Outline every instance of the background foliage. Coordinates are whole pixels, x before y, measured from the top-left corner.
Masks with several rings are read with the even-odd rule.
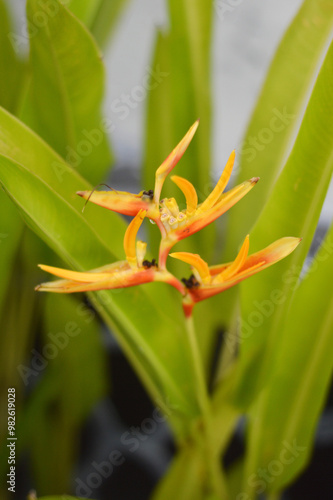
[[[316,425],[331,381],[333,329],[331,277],[333,273],[332,226],[307,269],[302,268],[311,246],[332,174],[333,52],[331,41],[333,10],[331,0],[305,1],[280,42],[248,125],[243,143],[264,134],[273,115],[280,119],[280,129],[255,159],[255,174],[262,177],[256,191],[232,209],[225,228],[211,226],[178,247],[199,253],[210,262],[233,259],[243,238],[251,230],[251,253],[286,235],[304,238],[294,255],[239,286],[237,290],[197,306],[195,321],[206,381],[210,380],[214,435],[208,443],[213,461],[206,464],[201,452],[202,442],[201,415],[178,293],[157,284],[120,291],[99,292],[77,297],[45,297],[32,290],[44,278],[36,267],[40,261],[84,271],[123,258],[122,239],[127,224],[120,216],[92,205],[82,214],[82,201],[74,194],[106,180],[115,158],[107,138],[112,126],[100,113],[105,89],[105,73],[101,53],[128,2],[95,0],[79,1],[27,0],[29,55],[25,60],[20,52],[23,36],[13,33],[5,1],[0,1],[0,75],[0,142],[0,249],[1,401],[6,401],[8,387],[16,387],[18,457],[28,457],[29,471],[39,495],[73,493],[72,480],[79,453],[80,430],[95,404],[105,396],[110,385],[100,333],[102,321],[112,331],[155,405],[165,412],[178,449],[174,461],[152,497],[157,500],[177,495],[183,499],[226,498],[256,499],[262,491],[272,499],[294,480],[310,458]],[[168,1],[169,30],[157,32],[152,64],[168,73],[168,78],[148,95],[145,136],[145,158],[142,168],[143,189],[151,189],[155,170],[199,115],[201,126],[176,173],[190,179],[198,190],[200,202],[212,188],[211,155],[212,128],[211,51],[213,18],[218,7],[215,1]],[[246,423],[246,450],[243,456],[224,474],[217,467],[241,416]],[[269,469],[295,441],[300,448],[299,457],[282,466],[272,482],[257,483],[257,470]],[[45,356],[52,334],[61,334],[65,347],[58,347],[54,360]],[[253,176],[253,167],[240,151],[239,182]],[[152,255],[156,254],[158,231],[152,226],[146,229]],[[5,442],[0,449],[0,476],[5,477],[7,465]],[[2,435],[6,435],[7,414],[2,404],[0,426]],[[225,337],[212,369],[212,360],[221,330]],[[223,488],[214,492],[209,477],[218,474]],[[72,338],[66,332],[71,322],[79,333]],[[46,366],[38,365],[36,353],[44,353]],[[174,271],[185,274],[189,269],[175,264]],[[172,185],[166,184],[167,195],[174,195]],[[1,494],[7,498],[6,484]]]

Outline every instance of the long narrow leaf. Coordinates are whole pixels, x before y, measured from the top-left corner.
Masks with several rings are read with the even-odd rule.
[[[50,295],[46,299],[43,345],[37,352],[41,357],[41,371],[34,370],[34,360],[37,356],[36,350],[25,360],[25,364],[19,367],[25,384],[39,381],[28,401],[22,417],[19,421],[20,443],[20,450],[31,449],[31,464],[38,491],[60,493],[70,489],[70,479],[74,461],[78,455],[77,439],[83,420],[91,410],[92,406],[104,396],[107,389],[105,379],[106,371],[105,358],[99,337],[99,326],[94,313],[70,296]],[[51,412],[50,408],[56,409]]]
[[[103,0],[68,0],[64,1],[60,0],[69,10],[89,28],[90,28],[93,21],[102,1]]]
[[[20,85],[24,72],[24,64],[19,60],[13,44],[11,40],[13,35],[7,11],[6,4],[3,0],[0,0],[0,76],[0,105],[12,112],[15,112],[17,108],[17,104],[20,97]]]
[[[20,95],[18,85],[23,75],[23,63],[19,60],[17,55],[11,42],[12,31],[5,1],[0,0],[0,76],[0,105],[12,112],[15,112]],[[19,239],[22,225],[15,209],[9,201],[4,193],[0,192],[0,212],[7,215],[1,218],[0,223],[0,273],[1,277],[0,286],[0,315],[2,308],[3,300],[7,287],[12,265]]]
[[[88,190],[92,187],[76,170],[72,168],[38,136],[24,124],[4,110],[0,108],[0,154],[6,156],[19,163],[24,165],[42,179],[58,193],[80,213],[84,205],[81,199],[75,193],[79,190]],[[122,219],[119,215],[90,204],[86,208],[84,216],[93,226],[96,231],[112,252],[116,258],[121,259],[123,254],[122,241],[124,232],[126,227]]]
[[[226,260],[232,258],[241,242],[254,224],[274,188],[274,184],[288,155],[295,132],[299,124],[309,91],[313,85],[314,79],[325,48],[330,39],[333,22],[333,6],[331,0],[305,0],[285,34],[274,57],[258,101],[247,129],[239,154],[240,161],[239,172],[239,179],[250,178],[255,175],[262,177],[255,192],[248,196],[246,204],[236,205],[230,213],[229,228],[226,240],[225,256]]]
[[[259,466],[265,468],[274,460],[285,457],[288,452],[289,460],[271,484],[267,485],[269,491],[280,491],[305,466],[310,457],[316,424],[330,384],[333,367],[333,297],[331,279],[333,275],[333,225],[324,242],[314,258],[313,263],[296,293],[278,343],[273,374],[261,398],[259,409],[250,429],[247,471],[246,476],[256,471]],[[290,449],[294,451],[292,456]]]
[[[0,314],[1,314],[3,302],[11,273],[11,269],[15,258],[15,253],[19,240],[22,228],[22,224],[15,208],[4,193],[0,191],[0,199],[1,213],[7,215],[1,217],[0,224],[0,273],[1,277],[0,284]]]
[[[241,289],[242,301],[242,319],[240,361],[242,369],[248,370],[248,376],[244,376],[241,391],[245,403],[250,400],[257,386],[264,383],[271,364],[271,358],[289,303],[292,285],[297,280],[312,240],[333,171],[332,137],[333,133],[333,45],[331,45],[322,67],[312,94],[293,150],[265,208],[251,235],[254,250],[264,247],[268,243],[284,236],[293,236],[302,237],[303,241],[292,255],[267,271],[243,284]],[[268,346],[264,356],[262,356],[264,345]]]
[[[104,69],[98,47],[88,31],[67,9],[58,2],[54,2],[54,11],[50,13],[48,0],[27,0],[27,13],[28,21],[33,24],[38,15],[43,15],[46,20],[30,39],[30,57],[31,77],[30,88],[23,119],[63,157],[86,178],[94,183],[101,182],[110,166],[111,159],[105,132],[109,129],[110,123],[102,119],[100,110],[104,91]]]
[[[195,401],[196,388],[192,379],[190,365],[185,351],[184,324],[177,321],[178,313],[163,309],[163,303],[157,311],[143,291],[136,288],[111,292],[98,292],[92,296],[105,320],[114,328],[120,342],[156,402],[166,409],[169,396],[173,411],[170,416],[170,421],[177,424],[179,430],[181,415],[194,415],[199,411]],[[0,177],[2,185],[19,208],[29,226],[55,251],[75,269],[86,270],[106,264],[112,260],[112,254],[88,222],[48,186],[37,177],[23,167],[4,157],[0,159]]]
[[[99,5],[99,9],[95,11],[95,15],[91,23],[90,29],[100,47],[105,47],[107,42],[112,35],[113,31],[118,20],[126,6],[129,2],[129,0],[100,0]]]

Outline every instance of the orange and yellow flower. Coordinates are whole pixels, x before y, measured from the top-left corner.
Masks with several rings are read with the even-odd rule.
[[[133,194],[125,192],[111,191],[79,191],[78,195],[98,205],[126,215],[136,215],[140,209],[146,210],[147,217],[157,224],[161,232],[161,242],[159,254],[159,265],[161,269],[165,268],[168,254],[171,248],[179,241],[195,233],[214,221],[229,209],[251,190],[258,181],[258,177],[252,178],[224,193],[232,172],[235,158],[235,151],[232,152],[219,180],[211,193],[202,203],[198,205],[198,197],[194,186],[187,180],[179,176],[172,176],[171,180],[182,190],[186,200],[186,209],[180,211],[176,198],[167,198],[160,200],[161,191],[165,180],[185,152],[195,133],[199,124],[198,119],[177,146],[156,171],[154,191],[143,191],[138,194]]]
[[[186,316],[190,315],[194,305],[198,302],[211,297],[222,292],[274,264],[289,255],[297,247],[301,240],[300,238],[288,237],[281,238],[262,250],[251,255],[248,255],[249,247],[249,235],[247,235],[237,256],[233,262],[209,267],[207,263],[197,254],[186,252],[176,252],[169,255],[172,257],[192,265],[193,275],[187,280],[183,280],[187,289],[187,293],[183,302],[184,309]]]
[[[187,180],[179,176],[172,176],[171,180],[180,188],[186,198],[186,209],[180,210],[175,198],[165,198],[160,200],[161,191],[165,180],[184,153],[193,137],[199,122],[196,121],[181,141],[156,171],[154,191],[143,191],[137,195],[125,192],[111,191],[85,191],[76,193],[86,199],[101,206],[126,215],[135,216],[126,231],[124,239],[125,260],[86,272],[79,272],[43,265],[39,265],[42,269],[62,279],[57,281],[44,283],[36,287],[37,290],[61,293],[69,293],[107,289],[124,288],[156,281],[165,282],[175,287],[182,295],[185,315],[190,316],[194,305],[233,286],[284,258],[292,252],[300,242],[299,238],[288,237],[278,240],[262,250],[249,256],[249,236],[246,237],[238,255],[233,262],[211,267],[197,254],[185,252],[174,252],[171,256],[190,264],[194,272],[190,279],[180,281],[166,269],[166,261],[171,248],[179,241],[200,230],[218,218],[249,192],[260,178],[254,177],[233,188],[229,192],[224,192],[231,175],[235,158],[235,151],[231,153],[225,168],[214,189],[202,203],[198,204],[198,197],[194,186]],[[135,239],[145,216],[157,223],[161,233],[161,239],[158,262],[145,260],[146,243]]]

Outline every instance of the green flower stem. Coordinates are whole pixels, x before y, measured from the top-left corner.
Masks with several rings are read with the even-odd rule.
[[[208,393],[205,379],[203,365],[197,341],[194,324],[192,315],[185,319],[187,336],[188,341],[190,349],[192,366],[196,382],[197,382],[197,388],[198,402],[203,416],[209,420],[211,412],[209,396]]]
[[[199,444],[203,451],[203,455],[209,475],[209,484],[213,493],[217,495],[222,500],[228,500],[228,495],[226,483],[220,463],[219,456],[214,445],[216,437],[214,432],[212,411],[205,378],[203,365],[197,341],[194,324],[192,315],[185,319],[186,325],[187,338],[190,350],[194,376],[197,384],[197,389],[198,403],[200,407],[202,415],[202,432],[198,428],[196,431]]]

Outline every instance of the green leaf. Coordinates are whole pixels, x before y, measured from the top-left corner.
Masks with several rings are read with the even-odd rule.
[[[129,3],[128,0],[69,0],[61,0],[64,5],[72,11],[74,15],[84,22],[91,32],[100,47],[104,47],[109,39],[120,16],[127,4]]]
[[[23,64],[18,59],[10,38],[13,34],[11,31],[11,26],[5,1],[0,0],[0,73],[1,77],[0,82],[0,105],[12,112],[15,112],[20,94],[19,89],[19,84],[23,74]],[[3,192],[0,192],[0,210],[2,214],[6,214],[6,217],[1,217],[0,226],[0,273],[1,277],[0,288],[0,316],[4,297],[6,292],[12,265],[21,231],[22,225],[15,209]]]
[[[46,297],[44,325],[44,344],[50,343],[58,346],[57,362],[50,361],[49,368],[53,376],[58,378],[59,384],[59,389],[62,389],[61,398],[63,407],[67,408],[74,423],[80,424],[96,402],[104,396],[109,385],[106,381],[107,371],[106,360],[102,345],[102,339],[100,333],[100,325],[96,313],[83,302],[72,296],[49,294]],[[84,391],[79,390],[84,387]]]
[[[210,177],[211,155],[211,106],[210,83],[210,64],[212,1],[196,1],[193,5],[184,0],[178,2],[169,0],[170,30],[169,34],[159,33],[151,69],[150,90],[148,105],[145,157],[143,171],[144,187],[150,189],[155,178],[155,172],[158,167],[182,138],[196,119],[200,118],[200,126],[191,144],[173,172],[191,181],[197,190],[200,202],[209,194],[211,188]],[[204,258],[212,254],[212,227],[204,229],[200,237],[196,235],[182,242],[178,249],[188,249],[189,242],[196,245],[198,252]],[[181,208],[185,208],[185,199],[180,190],[168,179],[165,184],[166,196],[175,196]],[[152,230],[150,235],[156,248],[157,242]]]
[[[72,194],[79,189],[90,189],[89,184],[76,172],[64,163],[59,156],[55,153],[37,136],[21,123],[3,110],[0,109],[0,122],[1,126],[0,143],[0,152],[25,165],[59,193],[72,207],[81,212],[82,200]],[[178,295],[165,288],[161,292],[153,293],[164,285],[153,284],[147,288],[148,301],[144,292],[144,288],[134,292],[128,290],[126,293],[142,296],[137,305],[139,310],[137,314],[139,318],[134,321],[140,323],[142,332],[149,330],[151,336],[155,336],[154,332],[161,330],[164,334],[157,337],[161,350],[163,342],[170,343],[172,340],[168,332],[168,325],[170,321],[169,314],[172,310],[173,320],[178,323],[175,332],[183,331],[184,325]],[[77,214],[78,219],[86,221],[89,225],[108,248],[109,256],[102,259],[104,263],[125,258],[122,243],[125,230],[125,225],[118,215],[93,205],[88,205],[84,215]],[[70,226],[76,230],[71,232],[71,239],[76,239],[81,252],[85,251],[89,240],[83,234],[80,229],[80,225],[74,223]],[[38,189],[30,200],[32,204],[40,199]],[[165,323],[165,327],[160,328],[159,321],[161,317],[168,318]],[[94,259],[94,264],[85,263],[84,268],[88,269],[98,265]],[[127,310],[129,302],[124,299],[123,306]],[[39,215],[45,212],[42,201]],[[131,355],[132,362],[136,365],[136,357]],[[60,218],[62,223],[67,220],[65,216]],[[50,203],[47,194],[45,206]],[[141,344],[139,339],[136,345]],[[182,353],[178,352],[176,358]],[[127,321],[125,314],[123,319]],[[121,323],[117,326],[121,329]],[[172,323],[170,332],[174,326]],[[108,296],[107,291],[104,296]],[[157,311],[155,315],[152,311]],[[128,352],[128,347],[124,350]]]
[[[53,3],[54,11],[50,12],[48,0],[27,0],[27,13],[28,21],[33,24],[37,17],[43,15],[47,21],[37,31],[30,41],[30,55],[31,77],[30,90],[22,118],[63,157],[86,178],[95,184],[103,180],[110,165],[111,159],[106,134],[111,126],[110,120],[102,119],[100,110],[104,92],[104,69],[98,47],[89,32],[67,9],[57,2]]]
[[[259,410],[250,428],[247,470],[246,478],[260,467],[266,468],[271,461],[288,456],[289,463],[283,462],[284,466],[271,484],[267,485],[270,491],[279,491],[302,470],[310,458],[316,425],[330,385],[333,367],[332,353],[333,349],[333,298],[331,280],[333,273],[333,225],[296,292],[277,345],[273,372],[260,399]]]
[[[37,270],[33,260],[28,258],[31,251],[35,250],[31,244],[31,236],[35,239],[37,238],[25,228],[19,235],[17,247],[13,249],[12,256],[3,263],[8,265],[4,274],[7,279],[9,273],[9,283],[6,282],[7,286],[5,296],[1,304],[2,312],[0,319],[1,342],[0,357],[0,378],[2,382],[0,389],[0,399],[4,401],[7,397],[8,387],[16,387],[16,420],[20,418],[25,389],[22,379],[18,370],[18,366],[23,363],[29,354],[33,344],[39,318],[38,314],[43,297],[36,294],[33,289],[35,275]],[[5,475],[8,468],[8,460],[5,439],[0,449],[0,473]],[[0,432],[5,433],[8,423],[4,414],[0,421]],[[6,215],[10,213],[10,209],[16,209],[12,204],[7,207]],[[19,217],[18,223],[21,229],[22,223]],[[0,193],[5,196],[4,192]]]
[[[83,422],[93,407],[106,393],[106,362],[99,335],[99,327],[95,313],[82,303],[69,296],[47,295],[46,302],[43,341],[37,351],[40,356],[40,362],[33,364],[32,360],[37,357],[36,352],[30,355],[26,363],[25,381],[30,382],[37,376],[43,375],[29,399],[21,420],[22,424],[19,429],[21,440],[20,447],[30,450],[32,467],[38,491],[47,493],[51,491],[60,493],[69,489],[72,471],[79,452],[77,444]],[[44,367],[38,371],[31,368],[36,365]]]
[[[78,211],[82,210],[84,203],[75,193],[79,190],[88,190],[93,187],[75,170],[65,163],[63,159],[57,154],[38,136],[25,125],[0,107],[0,153],[25,166],[43,180],[56,191],[72,206]],[[123,220],[119,215],[91,204],[86,207],[84,217],[94,228],[116,258],[120,259],[124,257],[123,244],[123,237],[126,226]],[[113,227],[112,231],[106,228]]]
[[[247,196],[246,203],[237,205],[230,211],[229,226],[223,260],[227,261],[233,258],[245,236],[251,229],[270,196],[276,181],[284,165],[301,118],[309,92],[312,87],[324,51],[330,38],[333,24],[333,6],[331,0],[305,1],[286,32],[278,48],[273,60],[256,106],[247,129],[239,154],[240,161],[238,181],[260,175],[260,181],[253,192]]]
[[[18,102],[20,97],[20,86],[24,73],[24,65],[18,58],[11,40],[12,34],[10,22],[7,12],[6,3],[2,0],[0,0],[0,73],[1,77],[0,82],[0,105],[12,112],[16,111]]]
[[[6,214],[6,217],[1,217],[0,224],[0,274],[1,278],[0,283],[0,316],[3,307],[3,303],[6,292],[11,274],[11,271],[15,256],[16,249],[21,235],[22,224],[15,208],[3,191],[0,191],[0,205],[2,214]]]
[[[154,500],[167,500],[173,497],[176,491],[179,498],[183,500],[203,500],[204,494],[202,454],[201,450],[195,447],[188,446],[181,449],[173,460],[171,465],[166,474],[158,484],[151,499]]]
[[[95,16],[91,23],[90,29],[100,47],[105,47],[108,40],[112,34],[116,24],[125,8],[129,2],[128,0],[99,0],[99,7],[95,14]]]
[[[103,0],[60,0],[69,10],[89,28],[90,28],[102,1]]]
[[[293,149],[272,193],[270,198],[251,235],[251,253],[284,236],[294,236],[304,238],[292,255],[242,284],[241,290],[242,314],[240,365],[244,371],[241,393],[243,404],[250,401],[256,388],[265,382],[274,350],[292,294],[292,286],[297,280],[312,240],[332,174],[333,164],[332,144],[333,128],[332,116],[333,112],[333,45],[331,45],[319,74],[307,108]],[[263,351],[265,344],[267,348],[263,357]]]
[[[184,331],[184,323],[181,314],[180,300],[176,309],[165,309],[164,303],[158,305],[150,300],[142,288],[98,292],[90,295],[103,318],[114,330],[122,347],[156,403],[170,415],[170,422],[174,424],[177,432],[188,432],[187,426],[182,427],[187,418],[195,416],[199,412],[196,400],[196,388],[192,378],[191,366],[186,353]],[[88,222],[46,184],[22,166],[4,157],[0,157],[0,177],[2,185],[18,207],[29,226],[74,269],[85,270],[94,268],[112,261],[112,254]]]

